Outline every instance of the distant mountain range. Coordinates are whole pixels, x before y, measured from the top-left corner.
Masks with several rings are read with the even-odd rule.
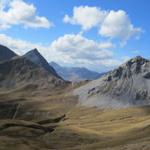
[[[52,63],[49,63],[56,71],[63,79],[70,81],[79,81],[90,80],[94,80],[100,78],[103,74],[104,73],[100,73],[89,70],[87,68],[81,67],[65,67],[60,65],[55,62],[50,62]]]

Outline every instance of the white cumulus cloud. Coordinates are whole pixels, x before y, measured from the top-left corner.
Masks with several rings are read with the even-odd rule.
[[[49,21],[46,17],[36,15],[36,8],[33,4],[29,4],[25,2],[22,0],[10,0],[12,1],[6,0],[2,0],[0,3],[0,29],[4,29],[9,28],[13,25],[23,25],[24,27],[39,28],[48,28],[52,26],[53,24],[53,23]]]
[[[77,58],[88,59],[86,58],[93,60],[91,59],[98,59],[107,57],[111,57],[113,55],[112,51],[111,51],[107,49],[113,48],[113,44],[109,42],[96,42],[92,40],[86,38],[79,34],[67,34],[63,36],[58,38],[58,39],[52,42],[51,47],[52,49],[56,49],[62,52],[67,54],[71,57],[73,58]]]
[[[67,15],[66,14],[63,20],[65,23],[69,23],[74,24],[81,25],[82,29],[84,30],[88,30],[92,28],[93,27],[98,26],[102,21],[103,23],[103,21],[107,14],[107,12],[100,9],[101,8],[94,7],[84,6],[80,6],[78,7],[74,7],[73,11],[73,15],[74,16],[70,17]]]
[[[101,23],[100,32],[99,30],[100,35],[112,38],[118,38],[122,40],[122,41],[126,41],[132,37],[137,36],[141,31],[141,29],[139,28],[135,28],[129,19],[129,18],[125,11],[121,10],[117,11],[110,11],[106,18],[104,20],[102,24]]]
[[[73,16],[65,15],[63,20],[65,23],[69,23],[75,25],[80,25],[83,31],[84,30],[88,30],[94,27],[95,27],[98,29],[99,33],[102,37],[107,37],[113,39],[118,39],[122,42],[126,43],[126,41],[133,37],[138,37],[139,35],[142,31],[142,29],[134,26],[131,21],[128,15],[125,11],[121,10],[116,11],[112,10],[103,10],[97,7],[81,6],[77,7],[74,7],[73,12]]]

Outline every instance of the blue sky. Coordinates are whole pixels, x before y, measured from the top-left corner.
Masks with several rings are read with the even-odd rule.
[[[38,0],[2,0],[0,3],[0,44],[4,44],[12,49],[16,52],[21,55],[33,48],[36,46],[48,61],[55,61],[66,66],[82,66],[87,67],[93,70],[102,71],[111,69],[119,65],[128,59],[137,55],[140,55],[147,58],[150,57],[149,47],[150,39],[150,23],[149,18],[150,2],[147,0],[138,1],[132,0],[72,0],[44,0],[46,1]]]

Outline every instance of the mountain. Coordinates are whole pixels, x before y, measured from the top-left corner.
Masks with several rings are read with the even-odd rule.
[[[110,96],[110,99],[104,104],[105,108],[115,101],[112,100],[113,92],[120,93],[118,101],[127,100],[122,98],[124,93],[130,98],[135,90],[134,88],[144,90],[149,92],[149,80],[150,76],[149,69],[149,60],[139,57],[133,59],[115,70],[110,72],[99,79],[87,83],[87,81],[80,82],[76,87],[83,86],[77,89],[75,94],[78,94],[80,99],[78,104],[78,96],[71,95],[74,87],[74,86],[54,75],[53,73],[46,70],[42,67],[23,56],[22,58],[18,56],[6,61],[0,62],[0,144],[1,149],[6,150],[10,149],[15,150],[25,150],[30,149],[43,150],[47,150],[51,149],[56,150],[60,149],[63,150],[79,150],[83,149],[90,150],[97,150],[101,149],[118,150],[124,149],[129,150],[133,149],[148,150],[150,149],[150,135],[149,137],[150,129],[150,106],[124,108],[118,109],[111,109],[103,110],[96,107],[87,107],[79,105],[79,103],[89,106],[89,101],[98,103],[90,106],[102,106],[99,101],[103,102],[103,97]],[[142,94],[137,96],[138,99],[141,95],[144,100],[149,100],[148,94]]]
[[[16,54],[8,48],[2,45],[0,45],[0,62],[3,61],[5,61],[10,59],[18,55]]]
[[[88,70],[87,68],[75,67],[65,67],[61,66],[54,62],[51,62],[50,65],[53,66],[57,73],[64,79],[70,81],[77,81],[90,80],[94,80],[100,77],[102,74],[92,71]]]
[[[33,88],[34,90],[34,87],[42,89],[47,88],[53,88],[57,86],[60,86],[65,83],[65,82],[56,76],[55,75],[52,71],[52,73],[48,72],[48,71],[32,62],[28,59],[24,57],[16,57],[16,58],[0,63],[0,88],[7,89],[19,88],[23,86],[30,86],[31,84],[31,89]]]
[[[44,57],[39,53],[37,49],[34,49],[30,51],[23,56],[28,59],[34,63],[48,71],[48,72],[53,74],[55,76],[59,78],[60,78],[58,74],[56,72],[54,68],[50,65],[48,63]]]
[[[150,61],[139,56],[136,57],[130,60],[116,69],[108,73],[101,78],[94,81],[90,82],[84,86],[83,86],[79,88],[74,91],[75,94],[79,95],[81,104],[91,106],[112,107],[120,107],[136,105],[146,105],[150,104]]]

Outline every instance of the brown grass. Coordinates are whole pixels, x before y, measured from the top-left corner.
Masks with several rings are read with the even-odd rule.
[[[87,150],[150,150],[150,106],[140,107],[134,107],[121,109],[111,110],[105,110],[99,109],[95,107],[89,108],[76,105],[77,103],[77,97],[73,97],[70,92],[68,88],[61,90],[49,91],[33,91],[30,93],[26,93],[20,90],[10,91],[0,93],[0,102],[3,103],[8,102],[12,104],[21,104],[15,119],[20,119],[33,122],[38,122],[42,120],[48,120],[51,118],[59,117],[66,113],[65,119],[58,123],[56,129],[51,133],[41,134],[37,133],[33,130],[26,129],[22,128],[14,128],[8,129],[0,133],[0,150],[31,150]],[[0,111],[0,116],[4,113]],[[8,110],[7,104],[5,109]],[[34,137],[35,134],[39,136]]]

